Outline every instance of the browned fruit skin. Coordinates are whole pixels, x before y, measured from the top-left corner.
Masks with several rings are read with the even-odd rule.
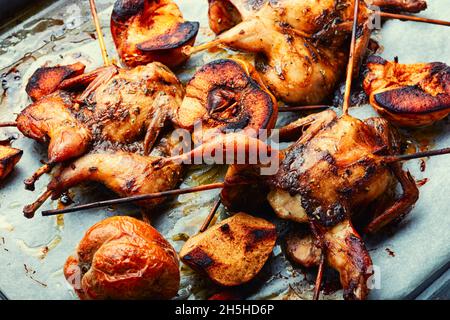
[[[113,153],[104,152],[87,154],[61,169],[50,183],[48,188],[53,191],[53,197],[56,198],[68,189],[81,183],[90,181],[102,183],[109,189],[122,197],[145,194],[164,191],[173,189],[181,182],[183,170],[181,164],[167,163],[161,168],[155,169],[153,164],[159,157],[144,156],[125,152],[118,151]],[[139,205],[150,208],[164,201],[164,198],[137,202]]]
[[[46,96],[35,102],[23,110],[16,119],[17,123],[17,128],[26,136],[42,143],[49,142],[48,151],[48,161],[51,163],[62,162],[73,158],[85,153],[89,146],[92,138],[91,133],[87,126],[77,119],[71,111],[72,103],[72,99],[70,95],[62,91],[58,91],[50,95]]]
[[[429,63],[403,64],[387,61],[377,56],[372,56],[368,58],[367,67],[369,71],[364,80],[363,84],[365,92],[369,95],[370,103],[379,113],[390,121],[400,126],[411,127],[426,126],[444,118],[450,113],[450,67],[443,63]]]
[[[80,242],[77,249],[76,255],[69,257],[64,268],[65,277],[72,285],[79,284],[75,289],[80,298],[96,300],[105,299],[170,299],[178,293],[180,277],[179,270],[179,262],[175,251],[156,229],[141,221],[130,217],[116,216],[104,220],[91,227]]]
[[[38,68],[33,74],[30,78],[28,82],[26,87],[26,91],[33,101],[39,100],[41,98],[57,90],[63,81],[76,76],[83,74],[86,66],[82,63],[78,62],[70,65],[50,67],[46,67]]]
[[[180,257],[184,263],[197,270],[208,275],[215,283],[225,286],[236,286],[247,282],[254,278],[264,265],[273,249],[277,237],[275,227],[272,223],[260,218],[253,217],[244,213],[239,213],[231,217],[226,219],[202,233],[190,238],[185,244],[180,252]]]
[[[8,176],[12,171],[17,163],[18,163],[22,156],[23,152],[22,150],[17,149],[4,145],[0,145],[0,182]]]
[[[278,107],[275,99],[262,83],[250,65],[230,59],[220,59],[207,64],[197,71],[187,85],[184,99],[177,111],[175,121],[178,126],[191,130],[200,122],[205,135],[211,135],[226,132],[230,130],[241,130],[245,132],[251,130],[256,133],[261,129],[272,129],[276,122]],[[200,140],[201,137],[194,137],[194,140]]]
[[[182,46],[193,45],[200,25],[196,22],[185,22],[177,5],[172,0],[119,0],[115,3],[111,18],[111,30],[114,42],[121,58],[124,64],[131,67],[155,61],[159,61],[171,68],[175,68],[185,62],[188,58],[182,51]]]

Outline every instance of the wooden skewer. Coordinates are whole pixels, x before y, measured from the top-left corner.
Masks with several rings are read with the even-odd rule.
[[[107,51],[100,24],[96,7],[95,2],[94,0],[90,0],[90,7],[94,22],[98,39],[104,64],[106,66],[110,66],[111,64],[108,57]]]
[[[397,19],[407,21],[412,21],[426,23],[440,25],[446,26],[450,26],[450,22],[441,20],[432,19],[421,17],[407,15],[390,13],[386,12],[379,12],[379,15],[384,18],[395,19]]]
[[[209,226],[217,211],[221,204],[221,201],[220,196],[215,202],[208,215],[202,225],[199,231],[201,233],[205,231]]]
[[[343,113],[344,115],[348,114],[348,110],[350,106],[350,97],[352,81],[354,65],[354,59],[356,40],[356,35],[358,18],[359,8],[359,0],[354,0],[354,11],[352,31],[349,61],[347,67],[346,80],[344,97],[343,108]]]
[[[103,201],[95,202],[88,204],[81,205],[68,208],[52,210],[43,211],[42,214],[44,216],[51,216],[60,214],[86,210],[89,209],[108,206],[133,202],[153,199],[177,195],[190,193],[209,190],[215,189],[219,189],[224,188],[226,184],[223,181],[218,183],[214,183],[193,187],[181,189],[170,190],[161,192],[127,197]],[[247,184],[242,182],[237,184]]]
[[[2,122],[4,123],[0,123],[0,127],[17,127],[17,123],[15,122]]]
[[[35,183],[42,175],[51,171],[54,166],[54,164],[49,164],[47,163],[42,166],[36,171],[35,171],[31,177],[24,180],[25,187],[27,190],[34,191],[35,189]]]
[[[307,106],[293,106],[279,107],[278,110],[280,112],[291,112],[302,111],[317,110],[326,109],[331,107],[333,106],[327,105],[311,105]]]
[[[384,161],[387,163],[400,161],[404,161],[414,159],[426,157],[429,157],[441,155],[450,154],[450,147],[446,148],[444,148],[440,149],[432,150],[410,154],[387,156],[384,157]]]
[[[325,263],[325,256],[323,252],[321,255],[318,271],[316,279],[314,291],[313,300],[318,300],[320,296],[320,292],[322,283],[324,267]]]
[[[25,206],[25,208],[23,210],[25,217],[29,218],[33,218],[35,213],[42,205],[51,195],[52,194],[52,190],[47,189],[35,202],[29,205]]]
[[[182,50],[183,54],[187,55],[191,55],[217,46],[221,44],[220,39],[216,39],[209,42],[204,43],[196,46],[186,46],[182,48]]]

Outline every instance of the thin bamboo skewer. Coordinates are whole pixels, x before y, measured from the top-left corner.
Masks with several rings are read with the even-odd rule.
[[[424,17],[420,17],[409,15],[397,14],[385,12],[379,12],[380,17],[392,19],[396,19],[406,21],[413,21],[417,22],[433,24],[446,26],[450,26],[450,22],[441,20],[425,18]]]
[[[346,80],[344,97],[343,108],[343,113],[344,115],[348,114],[348,110],[350,106],[350,98],[352,81],[354,66],[354,59],[356,40],[356,35],[358,19],[359,7],[359,0],[354,0],[354,11],[352,31],[350,48],[350,52],[349,61],[347,67]]]
[[[109,60],[105,43],[99,20],[95,2],[94,0],[90,0],[90,7],[94,22],[98,39],[104,64],[106,66],[110,66],[111,64]]]

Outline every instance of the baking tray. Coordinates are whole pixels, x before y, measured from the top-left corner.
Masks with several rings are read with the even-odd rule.
[[[69,214],[63,217],[24,219],[21,207],[31,202],[44,190],[49,177],[40,180],[34,193],[24,190],[22,181],[40,166],[40,160],[45,158],[46,150],[38,144],[21,136],[15,129],[0,130],[0,137],[12,135],[18,137],[13,146],[24,149],[24,155],[13,174],[0,185],[0,289],[9,299],[76,299],[75,295],[64,279],[62,268],[66,258],[72,252],[88,227],[108,216],[119,214],[139,215],[139,209],[130,205]],[[421,160],[410,161],[406,166],[418,180],[429,179],[420,189],[420,198],[412,212],[399,225],[376,237],[365,239],[380,277],[379,287],[371,292],[369,299],[403,299],[416,297],[433,281],[443,274],[450,266],[450,219],[448,201],[450,193],[449,178],[450,156],[443,156],[426,160],[426,170],[421,172]],[[90,71],[102,63],[87,0],[62,0],[53,3],[0,35],[0,72],[2,84],[0,91],[0,121],[12,120],[29,102],[24,90],[25,83],[33,71],[44,64],[68,63],[82,60]],[[448,29],[444,27],[388,20],[376,36],[382,47],[382,56],[389,60],[398,55],[400,62],[441,61],[450,64],[450,46]],[[155,214],[151,221],[178,250],[184,244],[180,234],[192,235],[197,231],[217,195],[217,190],[199,194],[182,195]],[[309,299],[312,294],[311,274],[295,267],[285,260],[280,244],[260,275],[250,299]],[[431,128],[409,133],[410,145],[419,148],[438,148],[450,145],[449,120],[445,119]],[[182,281],[178,299],[202,299],[215,290],[208,282],[185,267],[181,267]],[[200,21],[201,28],[196,42],[200,43],[214,37],[207,24],[207,2],[198,0],[177,0],[186,19]],[[218,167],[204,167],[192,169],[183,185],[196,185],[220,179],[226,169]],[[114,0],[96,0],[106,40],[109,54],[117,59],[109,30],[109,18]],[[216,58],[229,56],[227,52],[197,55],[178,73],[182,81],[187,81],[197,67]],[[84,202],[112,197],[110,193],[96,186],[86,186],[74,189],[75,201]],[[429,8],[422,16],[440,19],[450,18],[450,6],[444,0],[428,0]],[[352,114],[364,118],[375,114],[369,105],[351,109]],[[323,296],[327,299],[340,299],[341,292]],[[43,209],[56,208],[57,201],[45,204]],[[278,224],[280,231],[284,226],[283,222]]]

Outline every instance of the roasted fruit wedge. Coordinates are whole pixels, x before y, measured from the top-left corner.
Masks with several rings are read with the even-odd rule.
[[[23,151],[18,149],[13,148],[7,145],[4,145],[0,144],[0,181],[1,181],[5,178],[11,173],[15,166],[21,158],[23,153]]]
[[[175,68],[183,63],[187,60],[188,56],[184,55],[182,51],[183,46],[193,45],[199,29],[199,23],[184,21],[183,17],[177,5],[172,0],[119,0],[115,3],[111,18],[111,30],[114,42],[122,61],[126,65],[131,67],[155,61],[159,61],[171,68]]]
[[[45,96],[57,90],[60,86],[63,81],[80,75],[84,73],[85,67],[83,63],[78,62],[73,64],[69,65],[49,67],[42,67],[37,69],[30,78],[28,82],[26,87],[26,91],[33,101],[36,101]]]
[[[225,286],[236,286],[247,282],[254,278],[264,265],[273,249],[276,239],[276,230],[273,224],[263,219],[254,217],[244,213],[239,213],[210,228],[206,231],[191,238],[186,242],[180,252],[180,256],[183,262],[194,269],[208,275],[215,283]]]
[[[383,59],[377,56],[372,56],[368,58],[367,65],[368,71],[363,84],[365,92],[369,95],[370,103],[380,114],[392,122],[398,125],[408,127],[413,127],[426,126],[444,118],[450,113],[450,67],[443,63],[436,62],[432,63],[402,64],[395,61],[391,62]]]
[[[79,297],[83,300],[126,299],[169,299],[175,296],[179,288],[180,276],[178,267],[179,263],[175,250],[162,236],[158,231],[151,226],[139,220],[124,216],[114,216],[99,222],[90,228],[78,245],[75,255],[69,257],[64,267],[64,274],[67,280],[74,288]]]
[[[251,131],[256,132],[260,129],[272,129],[276,122],[278,107],[275,99],[262,82],[252,66],[242,61],[227,59],[220,59],[207,64],[197,71],[186,87],[186,94],[181,105],[178,109],[175,120],[178,126],[191,130],[198,124],[202,124],[203,136],[207,134],[212,135],[233,130]],[[199,137],[194,135],[194,139],[199,141]]]

